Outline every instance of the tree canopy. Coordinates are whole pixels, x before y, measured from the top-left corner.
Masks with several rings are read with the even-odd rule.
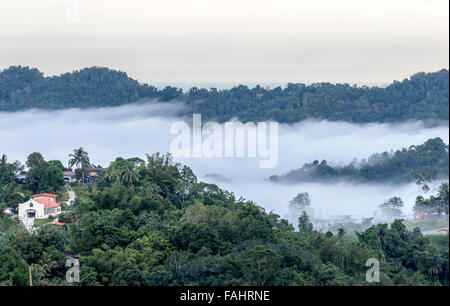
[[[375,122],[391,122],[415,119],[424,120],[449,120],[449,71],[445,69],[432,73],[418,73],[400,82],[396,81],[386,87],[352,86],[348,84],[315,83],[308,85],[297,83],[289,83],[286,87],[266,88],[259,86],[252,88],[242,85],[222,90],[214,88],[207,89],[193,88],[185,92],[178,88],[169,86],[162,89],[146,84],[141,83],[129,77],[126,73],[101,67],[91,67],[58,76],[46,77],[35,68],[12,66],[0,72],[0,111],[15,111],[33,108],[54,109],[116,106],[151,99],[162,101],[183,101],[188,106],[180,115],[201,113],[204,118],[224,122],[236,117],[243,121],[260,121],[273,120],[283,123],[291,123],[310,118],[347,121],[356,123]]]
[[[420,145],[413,146],[392,152],[386,152],[374,154],[368,158],[359,162],[355,160],[350,164],[343,166],[330,166],[326,160],[320,162],[317,160],[311,163],[307,163],[301,168],[293,170],[284,175],[279,176],[275,175],[270,177],[271,182],[293,182],[316,181],[327,181],[346,180],[362,182],[384,182],[388,181],[399,182],[405,182],[414,181],[426,191],[428,187],[427,184],[438,178],[442,179],[448,178],[449,172],[449,148],[441,138],[433,138]]]
[[[65,262],[67,254],[80,260],[80,282],[71,285],[134,285],[205,285],[247,285],[251,286],[272,285],[367,285],[365,278],[367,268],[365,264],[368,258],[377,258],[380,262],[381,275],[379,285],[448,285],[448,235],[446,248],[441,240],[437,241],[423,236],[419,229],[408,231],[400,219],[390,224],[378,224],[358,233],[356,240],[346,240],[345,229],[324,233],[315,230],[307,213],[302,211],[298,219],[298,231],[286,220],[271,212],[267,212],[252,201],[236,198],[233,194],[215,185],[199,182],[190,168],[173,161],[171,155],[155,154],[147,156],[146,160],[117,158],[98,181],[87,182],[86,186],[72,185],[77,194],[76,202],[58,218],[67,224],[67,231],[59,231],[49,224],[32,233],[21,230],[11,231],[0,239],[0,285],[25,285],[27,281],[27,265],[31,265],[34,285],[67,285],[65,278]],[[292,206],[308,207],[310,200],[308,193],[301,193],[292,200]],[[12,168],[6,161],[4,165],[0,164],[0,178],[10,179]],[[401,200],[394,198],[385,203],[388,208],[401,208]],[[439,192],[440,201],[448,201],[448,185]],[[41,161],[36,167],[49,162]]]

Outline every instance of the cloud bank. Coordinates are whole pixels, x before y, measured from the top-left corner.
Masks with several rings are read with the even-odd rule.
[[[422,143],[431,137],[440,137],[449,143],[448,124],[428,127],[421,121],[398,124],[367,124],[361,125],[343,122],[316,121],[312,120],[292,125],[279,125],[279,165],[273,169],[259,169],[257,159],[241,158],[237,159],[193,158],[178,159],[183,163],[189,165],[202,181],[207,174],[219,174],[226,179],[216,183],[227,189],[283,216],[288,213],[287,206],[290,200],[299,192],[310,192],[313,208],[318,217],[341,215],[372,216],[377,205],[394,195],[402,197],[406,204],[405,212],[409,213],[419,189],[414,184],[397,186],[382,185],[318,184],[304,184],[284,186],[271,184],[263,180],[273,174],[282,174],[292,169],[301,167],[305,162],[324,159],[335,164],[351,162],[354,158],[360,159],[367,158],[373,153],[398,149]],[[14,113],[0,113],[0,154],[7,154],[9,160],[18,160],[25,161],[27,155],[33,152],[41,152],[46,159],[59,159],[67,164],[68,156],[75,148],[82,146],[90,153],[92,163],[106,166],[117,157],[144,157],[145,153],[168,152],[174,135],[169,134],[171,124],[181,119],[175,115],[183,107],[181,104],[148,102],[111,108],[89,109],[84,110],[74,109],[51,111],[34,110]],[[210,175],[206,180],[212,181]],[[184,118],[188,121],[192,118]]]

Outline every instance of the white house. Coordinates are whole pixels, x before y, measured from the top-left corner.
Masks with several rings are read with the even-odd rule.
[[[47,218],[51,216],[55,217],[61,213],[61,204],[56,202],[57,195],[45,193],[43,194],[32,195],[31,199],[24,203],[19,204],[18,211],[19,219],[43,219]]]

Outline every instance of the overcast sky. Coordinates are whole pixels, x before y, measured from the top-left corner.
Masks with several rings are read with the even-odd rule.
[[[105,66],[127,72],[130,76],[144,82],[177,84],[182,83],[271,83],[328,81],[364,84],[383,84],[402,79],[418,71],[432,72],[448,67],[449,39],[449,0],[307,0],[130,0],[1,0],[0,5],[0,70],[12,65],[28,65],[38,68],[48,76],[91,66]]]

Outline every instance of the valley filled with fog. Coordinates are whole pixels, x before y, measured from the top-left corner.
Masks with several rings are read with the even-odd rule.
[[[274,184],[265,180],[271,175],[282,174],[315,160],[326,160],[332,165],[346,164],[355,159],[361,160],[375,153],[399,149],[421,144],[430,138],[441,137],[448,145],[448,123],[430,125],[420,121],[391,124],[358,124],[312,120],[308,120],[293,125],[279,124],[279,138],[278,163],[275,168],[263,169],[258,167],[259,158],[181,158],[175,159],[191,167],[199,180],[215,183],[221,187],[247,199],[254,201],[268,210],[285,217],[289,215],[288,202],[300,192],[308,192],[311,197],[311,203],[315,218],[328,218],[336,216],[350,215],[356,218],[369,217],[376,217],[377,205],[394,196],[400,196],[406,204],[403,209],[404,215],[411,215],[415,199],[419,192],[417,184],[356,184],[342,182],[330,183]],[[171,142],[176,136],[169,133],[172,123],[180,120],[189,123],[192,118],[181,118],[176,115],[184,105],[175,103],[157,103],[150,102],[111,108],[88,109],[84,110],[72,109],[53,111],[33,110],[11,113],[0,113],[0,154],[7,154],[9,161],[18,160],[24,162],[28,154],[41,151],[46,159],[59,159],[66,162],[72,150],[81,146],[89,153],[92,163],[105,167],[117,157],[138,157],[145,158],[145,153],[169,152]],[[439,181],[431,184],[431,194],[437,189]]]

